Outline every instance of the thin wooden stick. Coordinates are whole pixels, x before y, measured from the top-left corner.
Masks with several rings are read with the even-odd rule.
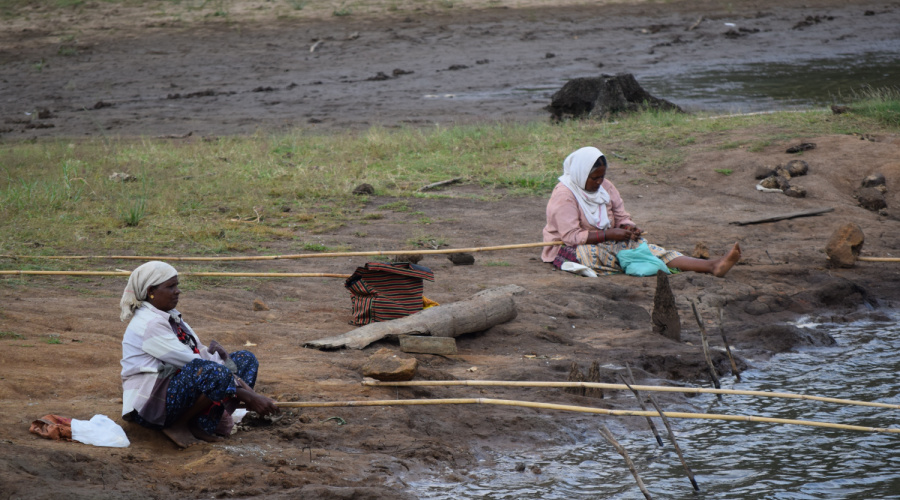
[[[675,450],[695,491],[700,491],[699,486],[696,481],[690,467],[687,463],[677,442],[673,431],[666,415],[661,409],[655,397],[650,393],[649,398],[667,430],[669,438],[672,443]]]
[[[352,275],[346,274],[318,273],[255,273],[233,272],[179,272],[179,276],[216,277],[262,277],[285,278],[306,278],[313,277],[348,278]],[[36,271],[14,270],[8,270],[6,271],[0,271],[0,275],[49,275],[82,276],[131,276],[131,271]]]
[[[618,375],[629,389],[631,390],[638,401],[642,411],[647,411],[646,405],[640,395],[639,391],[626,381],[624,376],[620,373]],[[647,416],[646,420],[660,448],[664,446],[662,439],[655,424],[651,418]],[[632,384],[634,384],[635,380],[628,364],[626,362],[626,367]]]
[[[452,184],[457,183],[463,180],[462,176],[450,179],[429,184],[418,189],[418,191],[421,192],[427,191],[438,187]]]
[[[633,462],[630,458],[624,447],[620,444],[616,440],[605,424],[600,426],[599,430],[601,434],[623,458],[626,464],[636,481],[641,491],[647,500],[651,500],[651,496],[649,492],[646,488]]]
[[[192,257],[164,256],[134,256],[118,255],[102,256],[98,255],[88,256],[0,255],[0,258],[19,259],[39,259],[74,260],[97,259],[183,261],[199,261],[203,262],[216,261],[249,261],[282,260],[360,256],[420,255],[436,255],[456,253],[469,253],[550,246],[563,245],[563,241],[555,241],[481,247],[450,249],[422,250],[365,251],[355,252],[341,252],[277,255],[271,256]]]
[[[724,321],[723,309],[718,307],[719,321],[719,330],[731,365],[733,374],[737,382],[741,382],[740,372],[733,356],[723,327]]]
[[[479,404],[524,407],[618,416],[660,416],[657,411],[611,410],[598,408],[514,400],[507,400],[483,398],[458,398],[456,399],[415,399],[393,400],[366,400],[319,402],[277,402],[280,408],[356,407],[381,406],[411,406],[457,404]],[[882,428],[812,421],[741,415],[734,415],[676,412],[664,412],[666,417],[673,418],[772,423],[870,432],[900,434],[900,428]]]
[[[692,299],[691,305],[695,318],[699,326],[701,334],[701,340],[705,358],[708,365],[710,375],[716,389],[720,389],[721,385],[714,364],[710,355],[707,334],[696,306],[696,304]],[[722,398],[721,395],[717,393],[717,397],[721,402]]]
[[[501,381],[479,380],[439,380],[392,382],[384,382],[366,377],[362,383],[367,386],[404,387],[427,386],[531,387],[552,388],[579,387],[589,387],[614,390],[631,390],[627,385],[593,382],[556,382],[534,381]],[[887,403],[861,401],[790,393],[728,389],[718,389],[687,387],[632,385],[636,389],[641,391],[660,392],[673,392],[695,394],[704,393],[738,395],[815,401],[839,404],[874,407],[892,409],[900,409],[900,405]]]

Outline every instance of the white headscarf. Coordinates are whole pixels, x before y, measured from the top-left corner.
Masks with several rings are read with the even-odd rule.
[[[585,184],[595,162],[603,155],[601,151],[594,147],[584,147],[570,154],[564,162],[564,174],[558,178],[575,196],[582,211],[590,224],[599,229],[607,229],[610,225],[606,207],[610,200],[609,194],[601,185],[596,192],[591,193],[584,190]]]
[[[128,321],[133,315],[135,310],[142,306],[144,301],[147,297],[147,292],[149,287],[160,284],[174,277],[178,274],[175,268],[168,264],[160,261],[150,261],[135,269],[130,275],[122,297],[120,302],[121,312],[120,317],[122,321]]]

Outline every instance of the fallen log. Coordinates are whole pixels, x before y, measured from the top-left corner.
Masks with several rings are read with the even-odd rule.
[[[463,334],[486,330],[491,327],[515,319],[517,312],[512,296],[525,290],[515,284],[483,291],[463,301],[432,307],[409,316],[388,321],[368,324],[341,335],[325,338],[304,343],[304,347],[320,349],[331,349],[348,348],[361,349],[376,341],[388,337],[404,335],[429,335],[437,337],[457,337]]]

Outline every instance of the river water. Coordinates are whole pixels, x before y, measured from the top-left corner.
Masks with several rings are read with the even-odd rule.
[[[660,449],[650,432],[630,432],[609,418],[605,423],[629,453],[653,499],[695,498],[704,499],[900,499],[900,434],[871,433],[778,424],[679,419],[670,421],[686,459],[701,490],[695,493],[669,441]],[[743,373],[741,383],[723,378],[723,388],[799,393],[837,398],[899,404],[900,326],[896,321],[841,324],[799,324],[807,328],[826,329],[837,341],[837,347],[809,349],[779,355]],[[644,499],[622,459],[598,434],[596,440],[565,448],[542,449],[492,457],[496,466],[472,471],[463,483],[421,481],[410,485],[422,499],[572,499],[577,498]],[[713,395],[702,395],[691,400],[692,408],[671,408],[667,410],[774,417],[880,427],[900,428],[900,410],[840,405],[821,402],[725,395],[721,402]],[[528,464],[524,472],[515,472],[517,464]],[[534,465],[541,469],[540,475],[529,471]]]

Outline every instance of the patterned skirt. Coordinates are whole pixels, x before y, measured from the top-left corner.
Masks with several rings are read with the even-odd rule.
[[[647,243],[650,250],[653,254],[667,264],[672,260],[684,254],[673,250],[667,250],[659,246],[651,244],[642,238],[635,241],[631,240],[579,245],[574,251],[576,259],[570,259],[592,269],[599,275],[606,275],[623,273],[624,271],[619,264],[616,256],[619,251],[629,249],[635,249],[642,243]],[[563,246],[559,255],[563,254],[562,249],[570,248]],[[570,250],[567,254],[571,254]]]

